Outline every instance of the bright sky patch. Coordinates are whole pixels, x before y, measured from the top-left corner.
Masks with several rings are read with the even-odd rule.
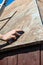
[[[6,6],[10,5],[11,3],[15,1],[16,0],[8,0],[6,4]],[[0,5],[3,1],[4,0],[0,0]]]

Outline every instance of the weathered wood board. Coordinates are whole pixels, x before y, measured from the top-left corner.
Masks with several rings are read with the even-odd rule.
[[[15,46],[27,44],[31,44],[31,42],[34,42],[43,40],[43,28],[40,16],[39,12],[36,1],[34,0],[24,0],[26,1],[22,0],[23,1],[19,0],[15,0],[17,1],[13,3],[9,6],[5,8],[4,9],[4,10],[0,12],[0,33],[3,34],[4,34],[13,29],[21,29],[25,32],[21,37],[17,39],[18,40],[10,45],[8,45],[6,46],[1,48],[1,50],[4,49],[10,48]],[[3,44],[7,43],[5,42],[0,40],[0,46]]]
[[[37,2],[39,9],[42,21],[43,24],[43,0],[37,0]]]
[[[7,53],[5,52],[6,53],[1,53],[1,54],[0,58],[1,57],[0,61],[0,65],[40,65],[40,45],[36,46],[38,45],[34,46],[30,46],[23,48],[10,51],[7,51]]]

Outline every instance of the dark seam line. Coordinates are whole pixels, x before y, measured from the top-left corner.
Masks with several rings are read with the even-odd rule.
[[[42,4],[43,2],[39,0]]]
[[[10,19],[12,16],[13,18],[13,16],[17,11],[14,13],[13,14],[13,15],[7,18],[0,20],[0,22],[5,21],[3,20]]]
[[[41,44],[40,46],[40,65],[41,65]]]
[[[10,17],[0,20],[0,22],[2,22],[7,19],[10,19],[12,17]]]
[[[0,32],[4,27],[10,20],[17,12],[18,11],[14,12],[14,14],[10,17],[8,21],[6,21],[6,23],[0,28]]]
[[[17,56],[17,61],[16,65],[18,65],[18,53]]]
[[[38,9],[40,17],[42,23],[43,25],[43,23],[40,11],[37,1],[37,0],[36,1],[36,2]]]

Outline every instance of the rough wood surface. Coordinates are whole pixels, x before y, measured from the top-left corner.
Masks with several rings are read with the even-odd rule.
[[[4,60],[0,60],[0,65],[7,65],[7,58],[2,59]]]
[[[40,65],[40,45],[32,45],[34,46],[29,46],[18,49],[14,50],[13,48],[13,50],[2,53],[0,56],[1,60],[0,58],[0,65]]]
[[[43,0],[37,0],[38,8],[39,6],[40,13],[42,20],[42,24],[43,22]]]
[[[3,56],[2,60],[1,58],[0,61],[0,65],[17,65],[17,55],[8,56],[4,57],[6,54],[0,56]],[[10,54],[9,53],[9,55],[10,55]]]
[[[43,43],[41,46],[41,65],[43,65]]]
[[[21,52],[21,54],[18,54],[18,65],[40,65],[40,51],[38,50],[40,47],[32,47],[30,48],[30,47],[27,47],[27,49],[26,48],[22,50],[19,50],[19,53]],[[33,50],[33,49],[35,49]],[[35,51],[36,50],[36,51]],[[23,52],[23,53],[22,53]]]
[[[34,0],[27,0],[23,1],[25,0],[19,1],[21,0],[15,0],[17,1],[13,3],[9,6],[3,9],[3,12],[1,9],[0,16],[0,33],[3,34],[4,34],[13,29],[22,29],[25,33],[18,39],[16,39],[18,40],[10,45],[7,45],[7,46],[0,48],[3,49],[10,48],[16,46],[26,44],[31,44],[29,43],[38,41],[43,40],[43,28],[42,23],[39,12],[36,1]],[[7,42],[1,41],[0,42],[0,47],[3,43],[4,44]]]

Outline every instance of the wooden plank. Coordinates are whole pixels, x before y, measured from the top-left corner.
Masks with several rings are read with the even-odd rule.
[[[0,23],[0,30],[3,28],[8,20],[9,19],[5,20],[3,22],[3,19]]]
[[[42,24],[43,22],[43,0],[37,0],[37,1],[39,8],[42,20]],[[43,44],[42,42],[41,49],[41,60],[40,58],[41,62],[41,65],[43,65]]]
[[[43,43],[41,46],[41,65],[43,65]]]
[[[24,45],[24,44],[28,44],[33,42],[40,41],[40,40],[43,40],[43,28],[42,28],[41,18],[40,19],[39,11],[35,0],[30,0],[30,1],[29,0],[26,0],[25,1],[23,0],[23,1],[17,0],[17,2],[16,3],[19,3],[16,5],[14,3],[8,7],[8,8],[6,7],[6,9],[4,11],[1,16],[1,14],[0,21],[1,21],[6,18],[3,18],[3,17],[7,17],[6,19],[9,18],[7,16],[10,16],[11,15],[11,16],[14,16],[7,22],[7,24],[2,28],[0,32],[1,34],[4,34],[10,31],[10,30],[12,30],[12,29],[22,29],[24,31],[24,34],[19,39],[17,39],[17,41],[14,42],[13,44],[10,45],[5,45],[5,47],[1,48],[1,51],[2,49],[7,49],[7,48],[10,48],[15,46],[18,46],[18,45]],[[2,41],[0,41],[0,45],[5,44],[5,42]],[[6,12],[8,13],[9,15],[6,14]],[[13,9],[15,7],[15,9]],[[9,11],[9,9],[11,10]],[[11,11],[11,13],[9,13]],[[12,13],[14,14],[12,15]],[[11,6],[13,6],[11,7]],[[8,10],[6,11],[6,10]],[[12,11],[12,10],[14,10]],[[10,8],[9,8],[10,7]],[[11,8],[11,9],[10,8]],[[12,9],[12,10],[11,9]],[[9,12],[8,11],[9,11]],[[15,12],[16,12],[16,13]],[[6,15],[5,14],[6,14]],[[15,15],[14,15],[15,14]],[[4,16],[5,15],[5,16]],[[1,18],[2,17],[2,18]],[[2,19],[3,18],[3,19]],[[3,25],[2,26],[3,26]]]
[[[30,47],[21,50],[19,50],[19,52],[20,54],[18,54],[18,65],[40,65],[40,50],[39,49],[40,47],[37,47],[35,46],[35,47],[34,46],[30,48]],[[34,47],[34,48],[33,47]],[[20,52],[21,52],[21,53]]]
[[[7,58],[3,58],[5,59],[0,59],[0,65],[7,65]]]
[[[8,64],[13,65],[17,65],[17,57],[15,56],[10,56],[6,58],[5,56],[5,58],[0,60],[0,65],[10,65]]]
[[[1,57],[3,55],[2,59],[0,59],[0,64],[1,65],[40,65],[40,45],[36,45],[32,46],[29,46],[21,48],[16,50],[12,50],[10,51],[4,52],[4,56],[2,52],[2,54]],[[1,63],[1,61],[3,61],[3,56],[5,60],[4,61],[3,63]],[[6,62],[8,63],[6,64],[4,64],[5,61]],[[6,61],[5,57],[6,58],[8,59]]]
[[[17,0],[16,1],[11,4],[11,5],[6,7],[4,6],[3,5],[4,8],[0,10],[1,12],[0,13],[1,15],[0,20],[8,18],[12,16],[12,13],[13,15],[16,10],[16,8],[27,3],[29,3],[33,0],[28,0],[30,1],[26,0],[25,1],[23,0],[24,1]],[[3,14],[2,15],[2,13],[3,13]],[[3,16],[4,16],[4,17],[3,18]]]
[[[0,53],[1,54],[0,57],[0,65],[17,65],[18,61],[17,60],[17,54],[15,53],[18,53],[14,50],[10,51],[8,51],[6,52]],[[14,53],[14,51],[15,51],[15,52]]]
[[[40,13],[42,20],[42,24],[43,22],[43,0],[37,0],[38,5],[40,12]]]
[[[17,62],[17,57],[15,56],[9,56],[8,59],[8,65],[17,65],[17,64],[18,60]]]

